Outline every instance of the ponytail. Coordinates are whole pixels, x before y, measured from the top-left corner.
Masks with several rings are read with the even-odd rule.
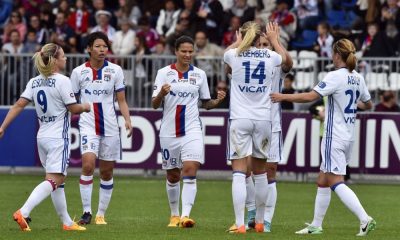
[[[352,52],[350,52],[346,60],[346,64],[347,68],[349,71],[350,72],[351,72],[355,69],[357,61],[357,59],[354,53]]]
[[[355,47],[353,43],[350,40],[343,38],[334,43],[332,47],[334,52],[340,55],[341,59],[345,62],[347,69],[351,72],[355,69],[357,61],[357,59],[355,55]]]
[[[49,43],[49,44],[44,45],[39,52],[36,52],[32,58],[34,62],[34,65],[38,72],[46,78],[53,74],[54,68],[56,64],[56,60],[58,56],[58,51],[60,48],[59,46],[53,43]]]
[[[241,43],[240,43],[238,47],[237,52],[238,55],[247,50],[252,46],[253,46],[256,41],[260,37],[261,31],[260,25],[253,21],[249,21],[249,22],[244,23],[240,31],[243,37],[243,39]]]

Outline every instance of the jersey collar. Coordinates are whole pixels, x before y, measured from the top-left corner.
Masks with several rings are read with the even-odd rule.
[[[189,67],[188,71],[187,71],[183,73],[179,71],[176,67],[176,64],[174,63],[170,65],[171,69],[172,69],[178,72],[178,78],[181,79],[188,79],[188,73],[189,71],[193,71],[194,68],[193,67],[190,63],[189,66]]]
[[[88,61],[85,63],[85,67],[87,67],[91,68],[93,75],[93,80],[91,81],[100,80],[102,79],[102,69],[107,66],[108,66],[108,61],[105,60],[103,66],[101,68],[97,70],[92,67],[90,63],[90,61]]]

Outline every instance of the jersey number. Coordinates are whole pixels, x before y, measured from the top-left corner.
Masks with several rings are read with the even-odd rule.
[[[357,89],[355,92],[355,97],[354,99],[354,94],[353,90],[350,90],[350,89],[345,92],[346,95],[350,95],[350,99],[349,102],[344,111],[344,113],[349,114],[356,113],[357,111],[357,101],[360,95],[360,93]],[[355,105],[353,109],[353,104]]]
[[[259,80],[259,84],[263,84],[264,79],[266,78],[265,69],[265,62],[263,61],[261,61],[254,70],[251,74],[251,79],[257,79]],[[245,83],[249,83],[250,81],[250,61],[247,61],[242,63],[243,64],[241,65],[245,67]]]
[[[44,91],[45,90],[40,90],[37,94],[37,102],[40,106],[41,109],[43,113],[46,113],[47,111],[47,100],[46,95]]]

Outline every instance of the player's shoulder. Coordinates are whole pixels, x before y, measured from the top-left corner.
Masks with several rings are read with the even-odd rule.
[[[224,52],[224,56],[234,56],[236,54],[237,48],[233,48],[231,49],[230,49]]]
[[[121,70],[122,72],[122,69],[120,65],[113,63],[109,61],[107,61],[107,67],[114,69],[115,70],[119,70],[117,71]]]
[[[205,74],[205,71],[193,65],[190,65],[194,68],[193,69],[192,71],[197,73],[204,74]]]
[[[84,63],[74,68],[72,72],[75,72],[80,75],[83,70],[85,70],[85,68],[89,68],[85,65],[87,65],[87,62]]]
[[[170,71],[176,71],[170,67],[172,66],[170,65],[166,65],[168,66],[165,66],[159,69],[158,72],[158,73],[162,74],[164,73],[168,73]]]

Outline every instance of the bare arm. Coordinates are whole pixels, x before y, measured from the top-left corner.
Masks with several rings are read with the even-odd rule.
[[[286,94],[274,93],[270,94],[271,98],[273,102],[283,102],[281,101],[293,102],[302,103],[311,102],[316,100],[321,97],[320,96],[315,90],[308,92],[304,93],[290,94]]]
[[[293,60],[288,51],[281,45],[280,40],[279,43],[284,51],[285,53],[286,60],[283,62],[282,63],[281,67],[283,72],[286,73],[287,73],[292,69],[293,65]]]
[[[225,52],[229,51],[231,49],[237,48],[240,44],[242,40],[242,34],[241,36],[240,30],[238,31],[236,31],[236,41],[229,46],[225,49]]]
[[[79,104],[75,104],[77,103],[69,105],[68,104],[67,108],[71,113],[76,114],[80,114],[84,112],[90,112],[91,108],[90,104],[89,103]]]
[[[170,92],[171,86],[168,84],[164,84],[161,89],[158,95],[157,96],[152,98],[152,106],[154,109],[158,109],[160,106],[165,96]]]
[[[360,101],[358,102],[357,107],[363,110],[368,110],[372,109],[373,105],[372,101],[370,100],[366,102],[365,103]]]
[[[286,63],[287,59],[286,58],[286,51],[281,45],[279,42],[279,25],[278,27],[277,23],[271,23],[271,22],[267,24],[266,28],[266,32],[265,36],[270,42],[274,49],[282,58],[282,64]]]
[[[7,128],[11,123],[22,111],[29,103],[29,102],[27,99],[23,98],[19,98],[17,102],[11,107],[4,120],[1,126],[0,127],[0,138],[3,137],[4,133]]]
[[[203,101],[202,106],[204,108],[208,110],[215,108],[221,103],[226,96],[226,92],[224,91],[218,91],[217,98],[218,99],[212,99],[205,101]]]
[[[133,130],[130,118],[129,110],[125,97],[125,91],[120,91],[116,93],[116,98],[118,102],[121,113],[124,118],[125,122],[125,127],[128,133],[127,137],[130,137],[132,134],[132,130]]]

